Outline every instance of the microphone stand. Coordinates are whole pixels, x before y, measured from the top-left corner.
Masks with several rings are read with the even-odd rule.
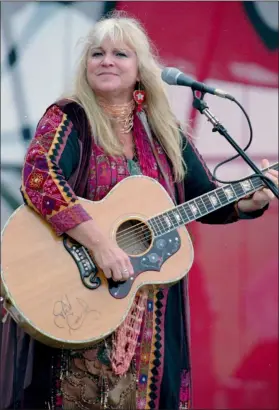
[[[200,113],[205,115],[209,121],[213,126],[212,132],[217,132],[226,138],[226,139],[233,147],[239,154],[244,160],[255,172],[264,182],[273,193],[278,200],[279,198],[278,189],[274,183],[267,177],[265,177],[261,170],[257,167],[247,155],[229,134],[225,128],[209,109],[207,103],[203,99],[205,92],[201,93],[201,97],[197,97],[194,90],[192,90],[194,98],[192,106],[200,112]]]

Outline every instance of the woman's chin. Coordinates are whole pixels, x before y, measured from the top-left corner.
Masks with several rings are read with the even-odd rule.
[[[101,86],[96,89],[96,92],[101,94],[106,93],[111,93],[116,92],[119,88],[118,86],[111,84],[107,84],[102,86]]]

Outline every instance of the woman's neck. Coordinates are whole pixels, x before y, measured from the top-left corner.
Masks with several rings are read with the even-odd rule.
[[[133,119],[135,106],[135,102],[132,98],[128,103],[117,104],[113,104],[99,97],[98,99],[98,103],[103,111],[112,122],[112,125],[117,126],[121,132],[126,133],[130,132],[133,126]]]

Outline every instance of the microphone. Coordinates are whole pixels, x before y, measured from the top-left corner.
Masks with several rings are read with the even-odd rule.
[[[193,91],[195,90],[203,93],[207,93],[211,94],[234,101],[234,97],[222,90],[208,86],[206,84],[196,81],[182,72],[176,68],[168,67],[165,67],[162,72],[161,77],[163,81],[170,85],[179,85],[189,87],[191,87]]]

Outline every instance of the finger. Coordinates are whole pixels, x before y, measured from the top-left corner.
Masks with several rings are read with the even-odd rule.
[[[118,268],[114,268],[112,271],[112,279],[117,282],[120,281],[122,281],[123,280],[121,272]]]
[[[112,277],[112,273],[111,269],[107,268],[104,268],[103,271],[104,274],[107,279],[113,278]]]
[[[129,278],[131,276],[134,274],[134,269],[132,264],[131,263],[130,259],[128,255],[126,255],[126,257],[121,261],[120,265],[120,269],[122,273],[124,272],[125,277]]]
[[[272,172],[270,169],[270,171],[266,173],[266,177],[267,175],[277,186],[278,184],[278,172],[276,171]]]
[[[264,187],[262,191],[266,196],[266,200],[273,200],[275,196],[274,195],[270,189],[265,188]]]
[[[127,257],[126,264],[126,268],[127,268],[129,272],[129,276],[135,275],[134,274],[134,268],[131,262],[129,257]]]
[[[274,198],[270,198],[270,193],[271,191],[267,188],[262,188],[262,189],[256,192],[255,193],[253,196],[253,201],[259,203],[269,202],[269,201]]]
[[[278,187],[278,178],[275,174],[275,176],[269,172],[267,172],[266,175],[275,185],[276,186]]]
[[[273,169],[269,169],[268,174],[272,175],[278,179],[278,171],[277,171]]]
[[[129,278],[130,274],[129,268],[127,267],[128,263],[129,262],[123,261],[119,264],[118,269],[119,270],[122,280],[127,280]]]
[[[269,203],[273,198],[274,200],[274,194],[268,188],[264,188],[254,194],[253,199],[253,201],[257,203],[261,203],[264,205],[265,203]]]
[[[263,159],[261,162],[262,169],[263,168],[268,168],[269,166],[269,161],[267,159]]]
[[[130,275],[128,268],[124,268],[121,272],[121,273],[123,280],[125,280],[129,279]]]

